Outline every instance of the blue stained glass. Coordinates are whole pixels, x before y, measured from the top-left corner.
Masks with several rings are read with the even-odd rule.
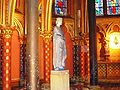
[[[116,14],[119,14],[119,10],[117,6],[116,9]]]
[[[110,11],[109,9],[111,15],[112,13],[112,7],[111,6],[109,7]]]
[[[97,16],[102,15],[103,15],[103,0],[95,0],[95,2],[96,14]]]
[[[67,0],[55,0],[55,15],[66,16],[67,14]]]
[[[120,5],[120,0],[107,0],[107,14],[110,15],[115,15],[120,14],[120,9],[119,11]]]

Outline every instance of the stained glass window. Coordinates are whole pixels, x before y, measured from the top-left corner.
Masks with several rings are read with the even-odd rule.
[[[120,0],[107,0],[107,14],[109,15],[113,15],[120,14]]]
[[[97,16],[102,15],[103,15],[103,0],[95,0],[96,13]]]
[[[120,13],[120,0],[95,0],[96,16],[107,15],[119,15]]]
[[[67,0],[55,0],[55,15],[64,16],[68,15],[67,14]]]

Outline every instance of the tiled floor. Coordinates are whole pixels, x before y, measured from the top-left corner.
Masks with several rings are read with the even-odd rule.
[[[120,87],[101,87],[101,89],[99,90],[120,90]]]
[[[86,86],[78,84],[73,84],[75,85],[70,85],[70,90],[93,90],[91,87],[92,86],[87,85],[89,86]],[[105,85],[99,85],[99,89],[96,90],[119,90],[120,90],[120,85],[116,85],[112,86],[112,85],[107,84]],[[43,84],[42,86],[41,84],[41,89],[39,90],[50,90],[50,85],[48,84]],[[10,90],[27,90],[25,88],[21,88],[16,86],[17,87],[12,87],[12,89]],[[0,87],[0,90],[2,90],[2,87]],[[95,90],[97,89],[93,89]]]
[[[93,89],[89,87],[91,86],[86,87],[88,86],[82,86],[78,84],[79,85],[75,84],[77,85],[71,85],[70,90],[120,90],[120,86],[100,86],[99,89]],[[42,85],[40,90],[50,90],[50,85],[46,84],[43,85],[43,87]],[[22,89],[24,88],[20,89],[19,87],[15,87],[11,89],[14,90],[25,90],[27,89]],[[1,88],[0,90],[2,90]]]

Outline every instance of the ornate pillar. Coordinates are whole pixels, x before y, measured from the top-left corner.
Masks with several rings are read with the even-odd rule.
[[[80,0],[81,5],[80,8],[81,8],[80,11],[81,15],[80,20],[80,34],[79,32],[80,38],[80,43],[81,41],[80,50],[80,55],[81,69],[81,76],[85,81],[87,79],[88,81],[88,77],[89,69],[88,71],[89,66],[89,62],[88,58],[89,60],[88,55],[89,54],[88,51],[89,53],[88,48],[89,48],[88,45],[90,44],[87,43],[88,39],[88,30],[89,32],[88,27],[88,11],[87,4],[87,0]]]
[[[52,57],[51,53],[50,48],[51,50],[51,45],[50,41],[52,40],[51,36],[53,35],[50,34],[46,34],[48,35],[43,35],[45,36],[44,41],[45,46],[44,49],[45,50],[44,55],[44,65],[45,63],[44,68],[45,71],[44,76],[45,78],[44,79],[46,83],[49,83],[50,81],[50,72],[52,67],[51,66],[51,55]]]
[[[90,84],[93,85],[97,85],[98,80],[97,67],[97,56],[96,41],[96,30],[95,32],[96,24],[96,20],[95,16],[96,18],[95,11],[95,0],[88,0],[88,9],[89,23],[89,43],[90,47],[89,45],[90,53]]]
[[[2,49],[3,54],[2,59],[3,59],[2,62],[2,80],[3,90],[10,90],[11,88],[11,44],[12,32],[15,28],[11,25],[13,25],[13,22],[14,18],[13,20],[15,7],[15,1],[17,0],[0,0],[0,33],[2,34],[3,40],[3,45],[4,43],[3,47],[3,51]]]
[[[90,74],[89,70],[90,66],[89,68],[89,44],[88,39],[89,41],[88,36],[89,35],[85,35],[84,38],[84,45],[82,47],[83,51],[84,63],[84,77],[83,75],[84,79],[84,80],[89,81],[89,72]]]
[[[24,38],[20,38],[20,83],[19,83],[21,88],[24,87],[25,87],[25,70],[26,56],[26,38],[22,37]]]
[[[76,80],[78,76],[79,78],[80,74],[80,64],[79,51],[80,47],[79,49],[79,43],[77,42],[79,42],[78,38],[74,38],[73,41],[74,41],[73,44],[73,74],[75,78],[76,76]]]
[[[27,16],[28,14],[27,21],[27,26],[28,24],[27,29],[27,47],[26,51],[27,49],[26,53],[27,51],[27,90],[39,90],[39,76],[38,72],[39,74],[38,65],[38,33],[39,35],[38,28],[38,1],[36,0],[27,0],[27,12],[28,10]]]
[[[81,44],[80,49],[80,64],[81,68],[80,69],[80,74],[82,75],[80,75],[83,80],[85,76],[85,71],[84,64],[85,66],[84,61],[84,50]]]
[[[89,67],[90,69],[89,64],[89,43],[88,39],[89,41],[88,34],[89,33],[80,33],[80,59],[81,71],[80,69],[81,73],[81,76],[83,80],[87,80],[88,82],[89,78]]]
[[[83,43],[85,44],[84,57],[84,66],[85,72],[84,70],[85,75],[83,76],[85,76],[85,80],[89,81],[90,73],[90,65],[89,61],[90,63],[89,58],[89,43],[88,45],[89,41],[88,43]],[[86,42],[87,42],[87,41],[86,40]]]
[[[0,35],[0,85],[2,85],[2,69],[3,57],[3,36],[1,32]]]
[[[3,35],[3,44],[4,42],[3,51],[3,56],[2,71],[3,77],[2,78],[3,90],[10,90],[11,88],[11,43],[12,33],[14,29],[15,31],[15,28],[11,26],[1,26],[0,29]]]
[[[85,73],[84,70],[85,72],[84,64],[85,66],[84,61],[84,47],[83,49],[84,45],[84,37],[82,31],[80,34],[79,32],[79,37],[80,39],[79,43],[80,51],[79,49],[80,54],[79,52],[80,56],[79,54],[80,58],[80,76],[83,80],[84,78]]]
[[[42,0],[42,22],[41,20],[42,24],[41,23],[42,27],[41,25],[42,29],[41,27],[41,33],[39,33],[43,36],[44,40],[44,47],[45,45],[44,50],[44,72],[45,70],[44,75],[44,79],[46,83],[50,83],[50,70],[52,69],[51,65],[52,61],[51,63],[52,59],[51,61],[52,56],[51,54],[52,52],[51,51],[52,47],[51,49],[51,44],[52,40],[51,42],[52,38],[51,40],[52,33],[51,35],[52,31],[52,4],[53,0]]]

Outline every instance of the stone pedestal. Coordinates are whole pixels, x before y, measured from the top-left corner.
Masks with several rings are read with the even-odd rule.
[[[50,81],[51,87],[51,89],[49,90],[70,90],[69,81],[69,70],[65,70],[59,71],[52,70],[51,73],[51,81],[50,79],[51,83]]]

